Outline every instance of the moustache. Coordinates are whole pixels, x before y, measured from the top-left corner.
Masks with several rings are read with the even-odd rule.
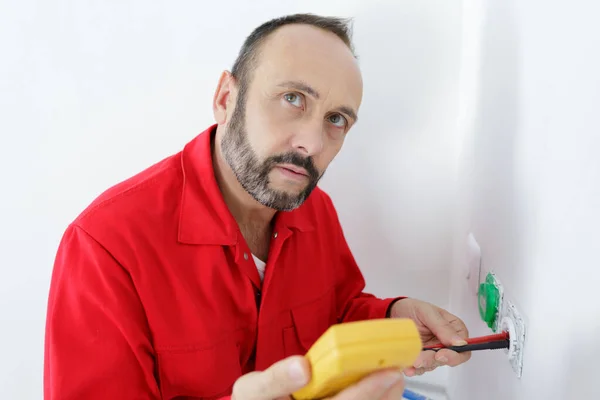
[[[315,165],[311,157],[303,157],[296,153],[287,153],[283,154],[269,157],[265,162],[266,170],[269,171],[277,165],[280,164],[290,164],[306,170],[311,180],[315,180],[319,178],[320,174]]]

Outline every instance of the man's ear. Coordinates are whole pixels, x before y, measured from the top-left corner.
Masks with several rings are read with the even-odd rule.
[[[220,125],[225,124],[229,116],[233,111],[235,104],[235,98],[236,94],[235,85],[235,79],[229,71],[225,71],[221,74],[213,100],[213,110],[215,121]]]

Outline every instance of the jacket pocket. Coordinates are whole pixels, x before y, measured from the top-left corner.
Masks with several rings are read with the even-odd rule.
[[[202,349],[187,349],[177,350],[171,349],[158,351],[158,370],[161,392],[163,400],[178,399],[193,399],[212,400],[230,394],[234,383],[241,375],[238,347],[234,341],[225,341]]]
[[[283,331],[283,339],[285,352],[285,356],[298,355],[304,355],[321,335],[332,325],[336,323],[335,294],[334,290],[332,289],[312,302],[295,307],[291,311],[293,326],[284,328]]]

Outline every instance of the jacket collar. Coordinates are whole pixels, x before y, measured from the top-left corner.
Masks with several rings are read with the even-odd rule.
[[[185,146],[181,153],[181,163],[183,174],[183,186],[179,219],[178,241],[189,244],[228,245],[236,244],[240,236],[237,223],[227,207],[217,183],[213,166],[211,142],[216,132],[216,123],[200,134]],[[314,219],[307,213],[306,204],[311,199],[307,199],[307,202],[295,210],[288,212],[280,212],[276,214],[277,225],[302,231],[309,231],[314,229]]]

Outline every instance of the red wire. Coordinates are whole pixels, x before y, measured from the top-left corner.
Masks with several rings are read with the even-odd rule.
[[[468,344],[477,344],[497,341],[504,340],[509,340],[509,332],[502,332],[502,333],[465,339]],[[445,348],[446,346],[442,344],[433,345],[424,347],[425,351],[427,349]]]

